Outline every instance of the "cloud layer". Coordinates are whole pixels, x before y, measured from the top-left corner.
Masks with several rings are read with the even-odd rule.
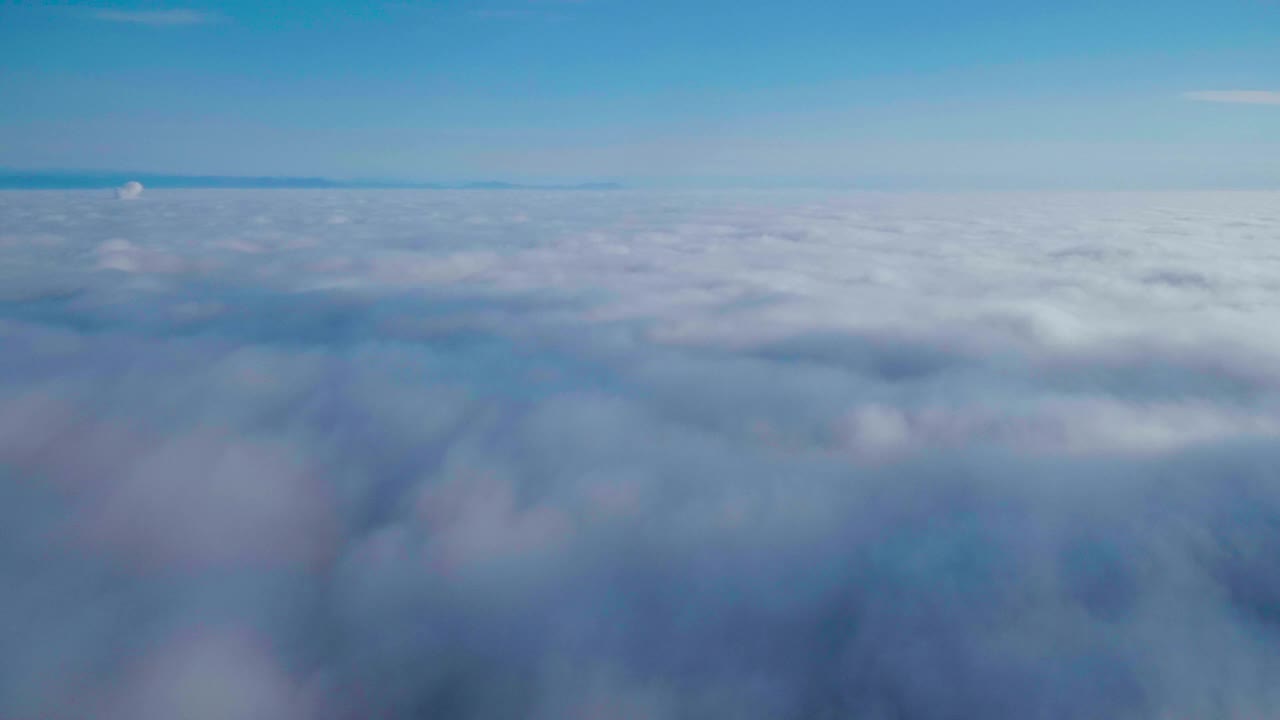
[[[1280,709],[1280,356],[1276,194],[899,196],[787,194],[151,191],[131,204],[93,193],[2,192],[0,200],[0,587],[0,716],[60,718],[678,718],[1269,717]]]

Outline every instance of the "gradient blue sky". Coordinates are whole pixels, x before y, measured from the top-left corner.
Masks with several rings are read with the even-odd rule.
[[[140,169],[155,172],[435,180],[619,180],[641,184],[825,184],[886,187],[1221,187],[1280,186],[1280,3],[1269,0],[1153,1],[904,0],[900,2],[711,0],[478,0],[398,2],[318,0],[162,3],[0,2],[0,168]]]

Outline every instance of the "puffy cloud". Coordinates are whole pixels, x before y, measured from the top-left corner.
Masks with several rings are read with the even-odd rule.
[[[220,191],[159,193],[143,204],[112,203],[92,193],[8,193],[0,205],[0,586],[0,717],[408,718],[413,717],[1266,717],[1280,711],[1280,449],[1280,342],[1275,337],[1274,194],[873,196],[869,195]]]

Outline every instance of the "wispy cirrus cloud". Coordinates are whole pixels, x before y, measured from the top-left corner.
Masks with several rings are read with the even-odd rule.
[[[563,8],[567,6],[584,5],[591,0],[526,0],[525,7],[482,8],[472,11],[472,15],[481,19],[507,21],[538,20],[561,20],[566,18],[564,14],[551,11],[557,7]]]
[[[169,10],[135,11],[117,10],[99,10],[91,12],[88,16],[93,19],[108,22],[123,23],[156,27],[173,27],[199,25],[221,21],[221,16],[215,13],[188,9],[171,9]]]
[[[534,11],[525,9],[483,9],[474,11],[472,15],[478,18],[487,20],[514,21],[536,19],[543,16]]]
[[[1201,102],[1264,105],[1280,105],[1280,91],[1274,90],[1220,90],[1216,91],[1197,91],[1187,92],[1182,95],[1183,99]]]

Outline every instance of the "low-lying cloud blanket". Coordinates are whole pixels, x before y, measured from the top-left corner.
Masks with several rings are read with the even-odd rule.
[[[0,192],[0,718],[151,720],[486,718],[1250,718],[1280,715],[1280,194],[952,195],[158,190],[127,203],[90,192]]]

